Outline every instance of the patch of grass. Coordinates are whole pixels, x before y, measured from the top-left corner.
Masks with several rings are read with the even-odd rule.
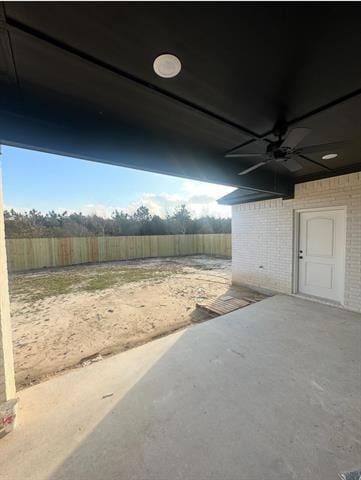
[[[11,279],[9,286],[10,286],[10,293],[11,297],[19,297],[26,301],[33,302],[45,299],[45,298],[69,293],[78,285],[81,280],[80,275],[68,274],[61,274],[53,273],[51,274],[36,276],[21,276]]]
[[[109,272],[100,272],[90,278],[83,283],[80,288],[87,291],[93,291],[106,289],[114,286],[137,282],[145,280],[154,280],[163,279],[175,273],[173,269],[167,269],[161,270],[154,268],[124,268]]]
[[[80,287],[82,290],[91,291],[101,290],[113,287],[118,281],[118,275],[110,272],[103,272],[105,273],[100,273],[86,280]]]
[[[158,267],[137,267],[131,266],[111,269],[108,270],[104,268],[82,270],[63,272],[47,272],[43,274],[28,274],[15,276],[10,279],[10,293],[12,298],[31,303],[51,297],[81,291],[97,291],[104,290],[119,285],[147,280],[161,280],[175,274],[183,271],[183,268],[175,265],[163,265]]]

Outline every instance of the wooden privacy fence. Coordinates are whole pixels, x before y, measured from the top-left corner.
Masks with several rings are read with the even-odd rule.
[[[190,235],[137,236],[97,237],[45,238],[6,239],[9,272],[23,271],[48,267],[59,267],[84,263],[134,259],[152,257],[160,257],[203,254],[231,257],[231,234],[200,234]]]

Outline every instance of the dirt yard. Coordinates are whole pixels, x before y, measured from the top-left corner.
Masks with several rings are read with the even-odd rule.
[[[211,317],[196,307],[196,303],[230,293],[241,298],[242,294],[253,295],[258,300],[260,295],[247,289],[230,289],[231,273],[231,260],[201,256],[183,257],[116,262],[45,270],[38,272],[11,275],[10,286],[16,376],[18,387],[28,385],[71,367],[86,365],[107,355],[127,349],[191,324]]]

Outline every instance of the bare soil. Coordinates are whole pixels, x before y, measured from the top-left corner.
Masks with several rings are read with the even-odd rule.
[[[196,307],[196,303],[226,294],[240,298],[244,295],[253,296],[257,300],[261,298],[259,294],[248,289],[231,287],[231,260],[204,256],[192,256],[117,262],[52,269],[11,275],[10,286],[16,378],[18,388],[34,383],[63,370],[88,363],[107,355],[125,350],[196,322],[207,320],[211,316]]]

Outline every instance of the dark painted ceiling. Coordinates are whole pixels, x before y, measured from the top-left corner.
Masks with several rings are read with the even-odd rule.
[[[0,139],[3,143],[16,144],[79,157],[271,192],[290,194],[295,182],[361,169],[361,9],[359,3],[136,3],[4,2],[0,11],[0,71],[1,93]],[[292,174],[276,162],[244,176],[237,176],[238,171],[256,162],[250,158],[224,158],[224,153],[239,146],[237,151],[250,152],[265,150],[275,123],[281,116],[292,127],[299,126],[311,128],[313,132],[303,141],[305,145],[347,140],[336,159],[324,161],[320,152],[301,160],[303,169]],[[182,61],[182,71],[175,79],[163,79],[156,76],[152,68],[154,57],[165,52],[175,53]]]

